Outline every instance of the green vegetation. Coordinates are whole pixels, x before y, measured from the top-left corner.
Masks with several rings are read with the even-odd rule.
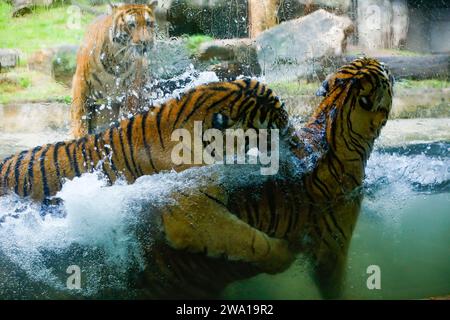
[[[189,50],[190,54],[194,54],[197,53],[199,48],[202,43],[213,40],[213,38],[209,36],[203,35],[194,35],[187,37],[186,42],[187,49]]]
[[[450,81],[445,80],[433,79],[429,79],[425,80],[403,80],[396,82],[396,87],[400,89],[439,89],[450,88]]]
[[[20,77],[18,81],[21,88],[25,89],[29,87],[31,85],[31,81],[28,77],[24,76],[25,77]]]
[[[33,8],[33,12],[22,17],[12,18],[12,6],[4,1],[0,1],[0,36],[2,48],[16,48],[27,54],[31,53],[39,49],[64,44],[78,44],[82,39],[86,25],[90,23],[95,16],[82,12],[80,28],[70,28],[68,24],[70,16],[67,5],[46,8],[42,7]]]
[[[0,104],[29,102],[52,102],[54,101],[70,103],[70,89],[62,85],[55,82],[49,75],[45,75],[41,73],[21,68],[0,76]]]
[[[320,83],[318,82],[294,81],[284,81],[278,82],[270,83],[270,86],[278,96],[287,96],[310,95],[314,95],[319,87]]]
[[[304,95],[314,95],[319,87],[320,83],[318,82],[294,81],[285,81],[281,82],[270,83],[271,88],[280,96],[289,95],[287,96]],[[435,79],[417,80],[408,80],[404,79],[396,82],[395,87],[400,92],[409,91],[409,89],[439,89],[450,88],[450,81],[444,80]]]

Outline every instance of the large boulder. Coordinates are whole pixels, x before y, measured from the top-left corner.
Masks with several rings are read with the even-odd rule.
[[[338,16],[321,9],[303,17],[285,22],[261,33],[256,39],[257,51],[258,60],[267,81],[290,80],[301,78],[314,78],[318,72],[323,73],[323,69],[324,62],[333,61],[333,57],[340,56],[345,52],[346,46],[346,40],[348,36],[353,30],[353,25],[349,17],[343,16]]]

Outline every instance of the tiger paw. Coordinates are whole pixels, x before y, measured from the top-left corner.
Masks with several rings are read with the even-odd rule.
[[[271,238],[267,238],[267,242],[269,246],[269,250],[267,254],[261,262],[257,263],[258,268],[259,268],[264,272],[269,274],[273,274],[280,273],[286,270],[292,263],[295,259],[295,255],[293,251],[289,249],[289,245],[286,240]]]

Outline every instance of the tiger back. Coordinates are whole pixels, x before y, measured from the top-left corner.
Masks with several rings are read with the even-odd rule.
[[[101,171],[111,183],[115,182],[119,177],[131,183],[141,176],[172,169],[180,171],[192,166],[201,165],[196,163],[176,165],[171,160],[172,150],[179,141],[172,141],[172,134],[175,129],[185,129],[193,133],[195,122],[201,121],[203,132],[214,127],[222,132],[231,127],[261,129],[274,128],[284,130],[288,127],[288,117],[278,97],[266,85],[254,80],[239,80],[231,82],[220,82],[199,86],[186,93],[179,98],[173,98],[158,106],[150,106],[149,111],[140,113],[98,134],[85,136],[80,139],[41,146],[21,152],[4,160],[0,165],[0,195],[11,191],[19,195],[41,201],[56,194],[61,188],[65,178],[72,179],[86,172]]]

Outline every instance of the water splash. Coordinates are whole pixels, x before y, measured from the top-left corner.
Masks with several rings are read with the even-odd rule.
[[[364,183],[365,200],[363,205],[366,210],[376,216],[383,217],[392,221],[398,221],[397,214],[408,201],[411,197],[422,194],[446,193],[450,192],[450,143],[442,142],[436,142],[427,144],[409,145],[400,147],[378,148],[371,155],[366,168],[366,177]]]
[[[0,296],[33,298],[45,296],[65,295],[89,297],[105,297],[105,291],[113,297],[134,297],[128,286],[131,277],[144,267],[142,239],[138,238],[136,230],[149,220],[143,220],[142,212],[150,207],[157,207],[173,200],[170,196],[180,190],[195,190],[208,182],[214,169],[204,167],[190,169],[181,173],[167,172],[141,177],[132,186],[120,181],[112,186],[107,186],[105,178],[96,173],[86,174],[65,183],[62,189],[56,196],[62,199],[64,215],[51,215],[41,216],[42,209],[39,205],[12,195],[0,197]],[[447,192],[450,179],[450,158],[448,154],[449,143],[431,144],[427,146],[411,146],[397,149],[377,148],[368,161],[364,185],[365,197],[363,211],[389,225],[396,224],[400,210],[414,196],[426,193]],[[259,168],[254,172],[245,166],[228,166],[222,176],[238,184],[244,184],[259,178]],[[66,268],[73,264],[80,265],[84,278],[83,289],[79,292],[69,292],[66,288]],[[305,164],[293,164],[294,170],[305,171]],[[32,288],[28,295],[23,293],[20,285]],[[148,234],[147,244],[152,244],[152,235]]]

